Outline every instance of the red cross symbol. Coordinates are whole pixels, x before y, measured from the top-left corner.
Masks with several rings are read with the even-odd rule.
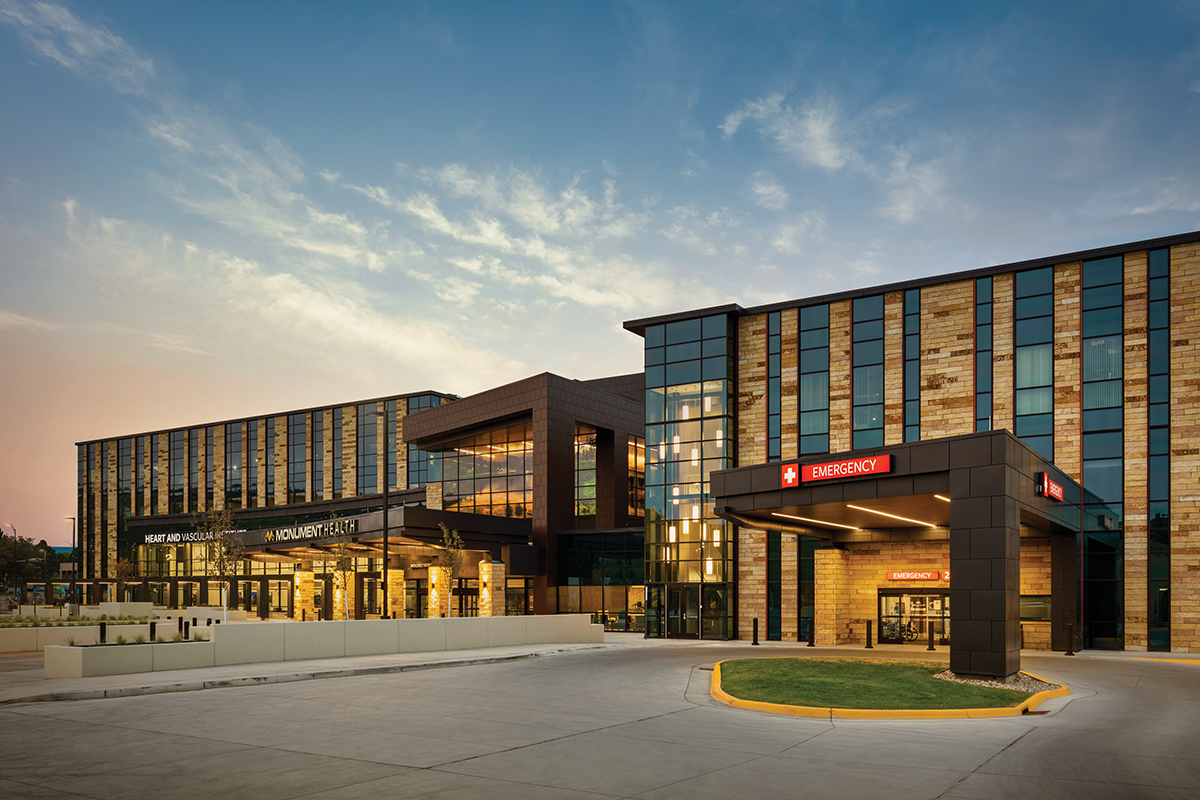
[[[783,466],[781,470],[781,484],[783,488],[791,487],[795,487],[799,485],[799,474],[796,465],[792,464]]]

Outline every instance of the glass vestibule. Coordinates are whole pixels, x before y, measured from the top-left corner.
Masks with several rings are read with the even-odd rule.
[[[878,624],[877,643],[882,644],[922,644],[928,642],[929,630],[933,630],[935,644],[949,645],[950,625],[949,592],[925,591],[915,589],[910,590],[879,590],[878,603]]]
[[[648,638],[684,638],[723,639],[728,638],[729,592],[726,584],[667,584],[646,586],[645,629]]]

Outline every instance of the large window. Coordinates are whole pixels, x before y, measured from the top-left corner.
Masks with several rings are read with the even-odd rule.
[[[168,513],[175,514],[185,512],[186,464],[185,458],[186,442],[186,431],[173,431],[169,433],[168,474]]]
[[[976,279],[975,286],[976,320],[975,331],[976,364],[975,369],[975,431],[980,432],[992,430],[993,404],[993,278],[987,277]]]
[[[441,480],[443,489],[443,507],[447,510],[516,518],[533,516],[533,456],[532,423],[524,423],[479,434],[455,443],[440,452],[430,463],[430,481]]]
[[[920,289],[911,289],[904,292],[904,357],[903,378],[904,408],[904,442],[920,441]]]
[[[333,491],[332,495],[333,499],[340,499],[343,495],[343,410],[340,406],[332,410],[331,437],[331,450]]]
[[[407,478],[408,488],[421,488],[425,486],[428,480],[429,462],[429,454],[417,448],[411,444],[407,444]],[[437,395],[426,394],[408,397],[407,402],[407,413],[411,414],[434,407],[439,406],[442,402],[443,398]]]
[[[306,502],[306,477],[307,469],[306,446],[307,413],[298,413],[288,415],[287,449],[288,477],[288,504]]]
[[[595,528],[597,511],[596,483],[597,471],[597,436],[596,429],[590,426],[576,423],[575,430],[575,479],[574,484],[575,498],[575,524],[577,529],[588,529]]]
[[[160,469],[159,464],[160,434],[152,434],[150,438],[151,443],[149,459],[150,463],[150,515],[158,515]]]
[[[199,466],[200,446],[199,429],[192,428],[188,432],[188,451],[187,455],[188,471],[188,504],[185,510],[194,512],[200,507],[198,502],[200,470]]]
[[[884,394],[884,309],[883,296],[864,297],[853,300],[852,390],[853,404],[852,414],[853,449],[878,447],[883,446]]]
[[[387,484],[390,490],[395,490],[397,486],[397,400],[393,399],[385,401],[386,433],[385,439],[387,470]]]
[[[377,438],[377,417],[367,415],[378,414],[376,403],[358,405],[357,411],[357,495],[373,494],[379,492],[377,457],[378,453]]]
[[[247,461],[246,465],[247,473],[247,507],[253,508],[258,506],[258,466],[259,462],[258,427],[257,420],[251,420],[246,423],[247,427]]]
[[[267,417],[265,421],[265,450],[263,462],[264,472],[264,480],[265,506],[273,506],[275,502],[275,417]]]
[[[1169,297],[1170,263],[1169,249],[1162,249],[1149,252],[1148,323],[1148,368],[1149,378],[1148,403],[1149,418],[1148,475],[1148,645],[1150,651],[1170,651],[1170,570],[1171,564],[1170,541],[1170,384]]]
[[[145,437],[140,436],[135,438],[134,474],[133,479],[134,503],[134,516],[142,516],[145,512],[145,498],[144,485],[146,481],[146,458]]]
[[[722,639],[732,634],[732,616],[734,612],[726,582],[733,580],[733,527],[715,515],[709,491],[710,472],[732,466],[732,385],[736,336],[725,314],[647,327],[645,334],[646,384],[646,582],[704,584],[700,589],[668,590],[660,585],[651,592],[655,598],[664,598],[667,625],[663,627],[661,616],[647,617],[647,632],[653,636],[665,635],[677,623],[679,634]]]
[[[1053,309],[1053,268],[1046,267],[1017,273],[1014,277],[1014,376],[1015,404],[1014,433],[1048,460],[1054,458],[1053,347],[1054,324]]]
[[[225,485],[224,508],[229,509],[240,509],[242,505],[242,452],[243,448],[242,431],[242,422],[225,424]]]
[[[821,305],[800,309],[800,338],[799,361],[800,383],[800,451],[801,455],[829,453],[829,306]]]
[[[1122,298],[1123,280],[1122,257],[1083,262],[1082,331],[1083,455],[1082,474],[1084,487],[1109,504],[1120,504],[1123,499],[1123,313]]]
[[[324,411],[311,411],[310,431],[311,447],[310,470],[311,500],[321,500],[324,496]]]
[[[644,437],[630,435],[628,439],[628,516],[640,518],[645,516],[645,472],[646,454]]]

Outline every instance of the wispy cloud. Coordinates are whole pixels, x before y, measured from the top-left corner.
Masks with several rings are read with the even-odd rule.
[[[790,196],[781,184],[775,175],[767,171],[758,171],[752,176],[750,190],[753,202],[763,208],[769,210],[780,210],[787,206]]]
[[[741,108],[727,115],[719,127],[725,139],[730,139],[747,120],[756,122],[762,135],[773,142],[777,149],[802,164],[829,170],[837,170],[860,162],[861,158],[849,141],[837,104],[830,98],[816,99],[803,106],[785,105],[783,94],[774,94],[762,99],[745,102]]]
[[[19,314],[15,312],[0,309],[0,329],[23,329],[41,331],[51,331],[62,327],[58,324]]]
[[[84,23],[64,7],[45,2],[19,3],[14,0],[0,0],[0,21],[15,27],[23,39],[38,53],[82,77],[103,81],[121,94],[141,96],[147,94],[147,86],[155,77],[154,62],[131,47],[120,37],[101,27]]]

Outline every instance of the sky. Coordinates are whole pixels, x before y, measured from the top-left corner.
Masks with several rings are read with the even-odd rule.
[[[464,395],[546,371],[581,380],[641,370],[641,340],[621,328],[625,320],[733,302],[745,307],[1200,229],[1200,1],[1128,2],[624,2],[35,2],[0,0],[0,521],[37,540],[70,544],[77,442],[426,389]]]

